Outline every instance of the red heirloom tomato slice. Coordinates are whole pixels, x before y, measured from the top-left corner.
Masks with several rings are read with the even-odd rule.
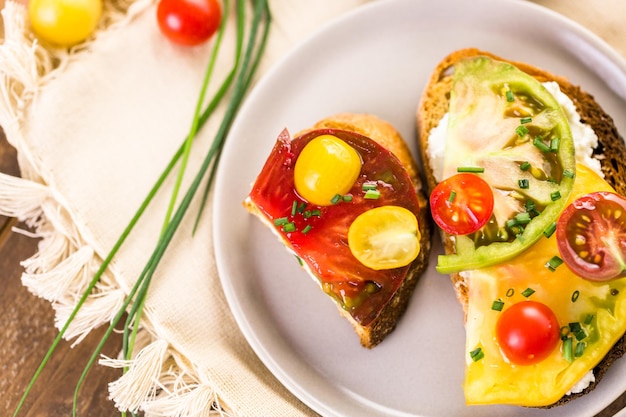
[[[498,320],[496,326],[496,338],[503,352],[512,363],[519,365],[529,365],[540,362],[550,355],[560,340],[560,329],[558,321],[552,310],[544,304],[536,301],[523,301],[513,305],[504,311]]]
[[[192,46],[198,45],[208,40],[217,30],[220,24],[222,13],[220,3],[216,0],[161,0],[158,5],[157,10],[157,20],[162,33],[173,42],[181,45]]]
[[[617,278],[626,277],[626,199],[618,194],[607,192],[594,192],[578,198],[564,210],[557,223],[556,237],[561,257],[572,271],[583,278],[594,281],[606,281]]]
[[[271,222],[293,252],[317,276],[324,291],[339,302],[344,310],[363,326],[368,326],[380,313],[400,288],[406,278],[411,265],[403,262],[390,266],[388,253],[410,251],[413,258],[416,254],[418,230],[413,222],[421,207],[413,184],[406,170],[389,151],[373,140],[353,132],[336,129],[322,129],[308,132],[292,140],[288,132],[283,130],[248,196],[259,211]],[[320,205],[304,200],[295,187],[295,166],[307,147],[318,137],[332,136],[354,149],[362,159],[361,171],[349,190],[341,191],[351,198],[327,206],[325,197]],[[365,246],[379,238],[373,246],[377,251],[390,236],[392,241],[385,256],[377,258],[385,264],[382,269],[378,263],[368,266],[362,262]],[[365,188],[374,183],[379,194],[375,199],[366,198]],[[356,236],[356,241],[349,236],[351,227]],[[408,227],[402,226],[408,218]],[[285,220],[290,225],[286,229]]]
[[[490,185],[477,175],[469,173],[460,173],[452,176],[444,180],[437,185],[431,194],[430,199],[431,212],[434,220],[446,233],[454,235],[464,235],[477,231],[489,221],[493,212],[494,204],[494,197]]]

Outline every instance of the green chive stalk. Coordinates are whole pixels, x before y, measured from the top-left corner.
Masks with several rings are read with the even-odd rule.
[[[173,237],[178,227],[182,221],[196,193],[206,174],[215,162],[215,157],[220,153],[231,126],[260,61],[269,33],[271,17],[267,1],[256,1],[249,39],[243,61],[234,86],[232,95],[228,103],[224,117],[212,144],[198,172],[175,213],[160,238],[152,255],[133,289],[139,288],[137,299],[131,308],[128,316],[135,317],[147,292],[154,273]],[[120,318],[116,317],[107,330],[101,342],[93,353],[77,384],[74,396],[73,416],[76,416],[76,406],[79,390],[89,370],[97,358],[106,340],[113,331]],[[266,23],[257,49],[257,39],[260,23],[264,16]],[[238,0],[239,16],[243,18],[244,5],[242,0]],[[125,309],[134,296],[134,291],[127,298]]]
[[[203,81],[199,97],[196,106],[189,134],[183,144],[183,151],[181,163],[165,218],[162,233],[169,223],[182,182],[191,150],[191,146],[201,125],[201,116],[202,108],[211,78],[214,70],[228,20],[230,9],[230,4],[229,0],[224,0],[223,7],[224,11],[221,22]],[[125,359],[129,359],[133,351],[137,333],[140,325],[145,298],[138,300],[139,306],[136,316],[129,315],[124,327],[123,346],[123,355]],[[226,77],[225,82],[215,95],[212,101],[217,105],[220,102],[228,88],[232,83],[232,77]],[[241,48],[242,37],[238,29],[237,47],[235,53],[235,63],[230,73],[234,73],[238,67]],[[243,27],[243,22],[238,18],[238,26]],[[131,320],[133,332],[129,336],[129,330],[131,327]],[[126,366],[122,372],[127,372]]]
[[[267,1],[255,1],[254,13],[244,59],[239,70],[241,52],[245,4],[243,0],[238,0],[238,36],[236,58],[236,63],[211,102],[201,115],[196,111],[190,134],[175,154],[120,236],[94,276],[61,330],[53,342],[28,385],[13,414],[14,417],[18,415],[29,393],[75,317],[109,265],[181,157],[190,152],[190,144],[198,130],[203,126],[227,92],[236,75],[236,82],[223,119],[212,144],[198,172],[175,213],[164,225],[162,233],[152,254],[135,284],[123,302],[122,306],[111,322],[85,367],[77,383],[73,400],[72,415],[76,417],[78,396],[82,384],[105,344],[133,300],[135,300],[128,314],[127,329],[130,322],[138,323],[145,298],[153,275],[176,231],[183,219],[207,171],[211,168],[202,203],[204,207],[223,145],[229,132],[237,112],[252,81],[265,48],[271,23],[271,14]],[[127,333],[125,337],[126,357],[132,350],[129,341]],[[260,25],[264,19],[265,23],[260,41],[257,39]],[[212,73],[213,56],[206,73]],[[168,220],[174,207],[171,203],[167,218]],[[177,188],[174,189],[172,201],[176,200]],[[202,95],[207,91],[203,85]],[[208,83],[209,74],[204,80]],[[179,181],[176,187],[181,186]]]

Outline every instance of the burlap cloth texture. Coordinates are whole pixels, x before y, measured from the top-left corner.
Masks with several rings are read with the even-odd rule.
[[[55,308],[57,325],[61,328],[84,288],[187,133],[212,45],[189,49],[172,46],[157,30],[153,2],[140,0],[135,3],[107,3],[105,18],[95,38],[71,53],[46,49],[32,40],[23,6],[9,1],[3,11],[5,41],[0,47],[0,122],[10,143],[17,149],[23,179],[0,175],[0,213],[24,220],[41,240],[37,254],[24,261],[23,283],[35,294],[49,300]],[[194,238],[189,238],[195,215],[187,216],[154,277],[143,318],[142,344],[128,374],[111,384],[111,395],[121,409],[143,409],[147,415],[188,415],[209,409],[215,402],[234,416],[289,416],[314,414],[283,387],[259,361],[239,331],[224,298],[216,269],[211,238],[211,207],[209,203]],[[142,269],[158,238],[170,192],[161,192],[151,206],[67,332],[67,338],[77,342],[93,328],[109,322]],[[369,1],[365,0],[272,0],[273,27],[259,77],[301,40],[333,18]],[[567,7],[554,0],[538,1],[581,21],[612,44],[619,51],[626,54],[626,40],[618,29],[603,24],[602,9],[590,15],[581,1],[567,2]],[[199,134],[189,164],[189,172],[195,172],[212,138],[223,112],[223,107]],[[214,78],[221,80],[230,66],[234,44],[234,24],[230,26]],[[606,10],[625,11],[621,0],[612,0]],[[199,198],[189,210],[195,214]],[[173,177],[163,188],[171,190]]]

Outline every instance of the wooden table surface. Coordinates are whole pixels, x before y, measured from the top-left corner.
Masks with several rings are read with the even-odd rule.
[[[58,333],[53,323],[53,311],[50,303],[31,294],[21,284],[22,267],[19,262],[31,256],[36,252],[37,240],[12,232],[13,227],[25,227],[13,219],[0,216],[0,317],[3,323],[3,329],[0,341],[0,416],[11,416],[32,376]],[[70,417],[75,384],[105,329],[93,332],[82,342],[71,350],[69,342],[62,342],[33,389],[19,415],[26,417]],[[89,374],[81,392],[79,404],[79,415],[94,417],[120,415],[108,397],[107,383],[120,377],[120,370],[95,366]],[[0,172],[18,175],[19,171],[14,151],[6,141],[4,135],[0,130]],[[121,337],[117,333],[107,343],[102,353],[115,357],[121,349]]]
[[[22,267],[19,262],[35,254],[37,241],[11,231],[15,227],[21,226],[16,220],[0,216],[0,317],[4,323],[0,344],[0,416],[11,416],[24,390],[58,332],[53,324],[53,312],[49,303],[30,294],[21,284]],[[33,417],[54,417],[71,415],[72,400],[75,384],[95,346],[99,342],[104,329],[93,331],[81,344],[71,350],[69,342],[62,342],[33,389],[19,415]],[[564,14],[573,13],[579,8],[588,8],[589,12],[572,17],[596,31],[601,36],[611,36],[611,31],[616,30],[626,37],[623,13],[611,14],[610,8],[624,8],[623,0],[603,0],[609,3],[575,0],[564,2],[553,0],[537,0],[536,2],[552,7]],[[109,416],[119,414],[108,398],[107,384],[120,376],[120,370],[94,366],[87,379],[79,396],[79,416]],[[4,135],[0,130],[0,172],[19,175],[15,152],[6,141]],[[626,394],[624,394],[596,417],[610,417],[626,406]],[[103,353],[109,356],[116,356],[121,347],[121,337],[115,334],[105,346]],[[603,9],[605,13],[601,27],[593,24]],[[619,52],[626,55],[623,42],[614,45]],[[0,9],[5,1],[0,0]]]

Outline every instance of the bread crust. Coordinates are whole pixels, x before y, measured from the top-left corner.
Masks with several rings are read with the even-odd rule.
[[[367,348],[372,348],[379,344],[386,336],[394,330],[400,318],[406,309],[419,277],[427,267],[431,245],[431,229],[428,213],[427,201],[423,184],[417,165],[406,143],[397,130],[389,123],[371,114],[340,113],[321,120],[311,127],[296,134],[295,138],[313,130],[332,128],[355,132],[374,140],[395,155],[406,170],[416,191],[419,205],[419,211],[416,215],[421,236],[420,241],[421,248],[417,257],[411,264],[408,272],[403,282],[395,294],[379,314],[368,326],[364,326],[354,320],[352,316],[338,305],[339,313],[351,323],[360,340],[361,345]],[[244,206],[252,213],[259,216],[259,212],[250,201],[246,200]]]
[[[452,69],[455,63],[466,58],[478,56],[486,56],[493,59],[510,63],[541,82],[554,81],[558,83],[561,91],[572,100],[583,123],[588,124],[598,136],[599,144],[592,154],[599,160],[606,180],[620,195],[626,195],[626,144],[618,132],[612,119],[595,100],[593,96],[571,83],[567,79],[526,63],[509,60],[475,48],[468,48],[452,52],[441,61],[434,70],[426,86],[417,110],[416,118],[418,133],[418,146],[424,166],[424,172],[429,192],[436,186],[437,182],[433,174],[433,168],[429,166],[428,139],[430,131],[437,126],[442,117],[448,112],[450,93],[452,86]],[[563,396],[557,403],[541,408],[548,408],[564,404],[593,390],[612,363],[626,352],[626,335],[624,335],[593,370],[595,381],[580,393]],[[460,273],[450,275],[457,297],[467,314],[468,294],[468,283]],[[440,231],[445,253],[454,253],[454,245],[450,236]]]

